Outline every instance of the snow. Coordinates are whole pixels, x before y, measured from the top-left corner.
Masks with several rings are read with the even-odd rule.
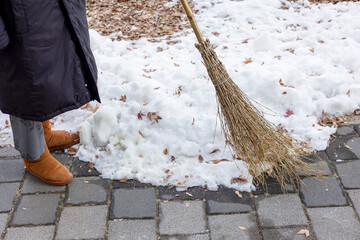
[[[56,117],[54,127],[58,129],[80,130],[81,140],[77,155],[81,160],[93,162],[104,178],[119,179],[128,178],[158,185],[203,186],[214,189],[221,185],[240,190],[251,191],[254,187],[245,162],[233,159],[231,149],[226,147],[217,116],[216,98],[214,88],[201,61],[200,54],[194,46],[196,38],[190,29],[176,35],[172,40],[178,41],[176,45],[167,44],[164,37],[160,43],[151,43],[144,39],[133,41],[113,41],[108,37],[101,36],[96,32],[90,29],[91,45],[97,62],[99,74],[98,86],[103,104],[93,113],[97,103],[91,102],[92,108],[76,110]],[[204,36],[209,37],[219,57],[223,62],[232,78],[265,114],[266,118],[276,125],[280,124],[290,131],[293,137],[308,142],[314,149],[321,150],[326,148],[329,137],[337,129],[318,125],[317,120],[323,111],[333,116],[352,113],[360,105],[360,3],[352,2],[347,3],[310,5],[308,1],[291,2],[276,0],[254,0],[235,1],[195,0],[198,11],[196,18]],[[146,117],[138,118],[140,111],[145,114],[154,113],[161,117],[157,122]],[[231,184],[231,179],[240,176],[249,182]],[[3,129],[6,116],[0,113],[0,128]],[[215,165],[211,160],[229,159]],[[2,132],[7,136],[11,133],[7,129]],[[126,95],[126,102],[119,100]],[[252,59],[250,63],[245,64],[246,59]],[[203,162],[199,161],[199,155],[203,156]],[[350,97],[346,94],[350,89]]]

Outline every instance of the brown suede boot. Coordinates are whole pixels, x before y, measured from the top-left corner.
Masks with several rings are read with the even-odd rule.
[[[68,148],[80,142],[79,134],[77,133],[70,133],[66,131],[52,131],[51,128],[51,124],[49,120],[42,122],[44,130],[45,140],[48,147],[50,151],[55,150],[61,149]]]
[[[71,182],[73,178],[73,176],[71,172],[51,155],[47,147],[44,153],[39,159],[34,161],[30,161],[23,159],[25,167],[27,172],[35,176],[46,183],[52,185],[56,185],[60,186],[65,185]]]

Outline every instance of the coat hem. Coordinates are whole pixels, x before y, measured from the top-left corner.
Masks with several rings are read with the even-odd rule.
[[[88,100],[84,100],[84,101],[61,108],[51,113],[42,115],[43,116],[35,115],[22,114],[20,113],[11,111],[3,108],[1,111],[2,113],[12,115],[25,120],[37,121],[41,121],[42,122],[50,119],[63,113],[80,108],[82,106],[91,101]]]

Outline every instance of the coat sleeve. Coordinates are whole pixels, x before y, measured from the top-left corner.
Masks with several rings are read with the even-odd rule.
[[[9,43],[9,37],[6,31],[4,23],[0,14],[0,50],[2,50],[6,48]]]

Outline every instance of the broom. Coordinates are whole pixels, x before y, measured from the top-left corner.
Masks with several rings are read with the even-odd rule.
[[[316,170],[312,169],[308,163],[302,160],[306,157],[298,141],[277,131],[276,127],[265,119],[260,111],[255,108],[248,98],[231,79],[222,63],[218,58],[208,39],[204,40],[193,14],[186,0],[181,0],[182,3],[199,43],[195,44],[196,48],[200,51],[203,59],[203,63],[207,69],[209,76],[212,81],[216,91],[218,107],[218,113],[220,118],[221,124],[226,140],[238,157],[248,163],[249,167],[249,172],[252,176],[255,184],[259,184],[266,185],[265,178],[270,175],[279,183],[283,190],[288,182],[295,183],[301,181],[298,173],[309,175],[312,173],[320,173]]]

